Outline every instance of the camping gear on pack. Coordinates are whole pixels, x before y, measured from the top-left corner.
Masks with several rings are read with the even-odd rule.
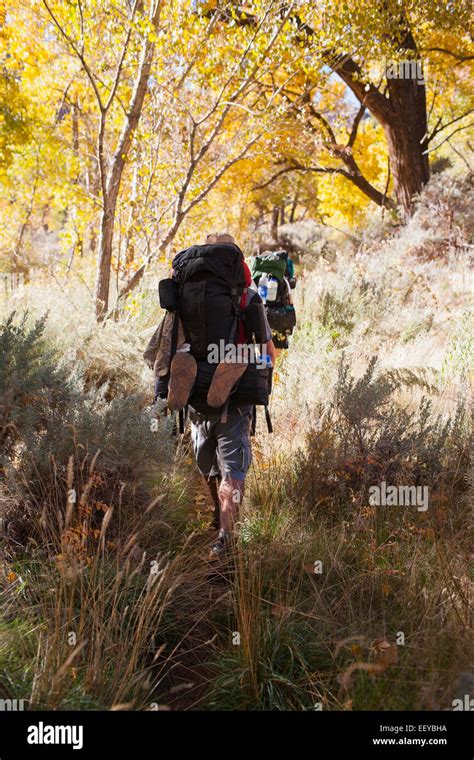
[[[265,304],[267,300],[268,294],[268,277],[264,273],[260,278],[258,284],[258,293],[263,303]]]
[[[188,350],[177,350],[171,361],[167,396],[168,400],[168,406],[171,411],[178,411],[186,406],[191,391],[197,374],[197,362]]]
[[[252,258],[251,270],[254,281],[259,285],[264,278],[267,292],[266,305],[266,312],[269,324],[273,331],[282,335],[291,335],[296,324],[296,315],[295,310],[291,303],[288,288],[288,281],[285,274],[290,268],[294,275],[293,262],[289,259],[287,251],[265,252]],[[277,284],[275,289],[275,279]]]
[[[174,315],[171,311],[167,311],[152,336],[143,355],[145,361],[149,368],[153,370],[155,382],[154,393],[154,398],[167,398],[169,374],[171,357],[171,350],[174,322]],[[178,325],[178,333],[176,338],[177,346],[181,346],[185,344],[185,335],[181,324],[179,320]]]
[[[215,371],[224,362],[216,363],[209,361],[210,347],[238,344],[240,324],[248,343],[259,342],[260,326],[262,322],[258,309],[249,308],[242,313],[239,305],[246,286],[242,251],[234,244],[207,244],[199,246],[193,246],[177,254],[172,262],[175,293],[167,280],[160,283],[160,301],[173,309],[169,314],[173,321],[169,367],[173,366],[174,359],[179,353],[178,333],[182,326],[183,338],[189,345],[188,359],[177,359],[178,364],[187,362],[193,357],[196,363],[196,373],[194,379],[187,372],[187,379],[179,382],[173,390],[172,399],[173,408],[180,411],[180,429],[184,428],[184,416],[182,406],[187,382],[191,377],[192,387],[185,403],[191,405],[199,412],[206,414],[221,414],[224,421],[230,409],[241,404],[268,406],[272,372],[272,368],[251,360],[244,368],[236,362],[227,363],[235,369],[220,369],[216,377],[216,384],[212,387]],[[165,397],[170,377],[169,372],[159,377],[155,385],[155,396]],[[226,376],[230,384],[226,394],[223,386]],[[266,408],[267,425],[271,426]],[[170,384],[174,386],[173,376]]]
[[[278,285],[278,279],[270,275],[267,281],[267,301],[272,302],[277,301]]]
[[[229,389],[231,391],[247,369],[249,363],[245,362],[220,362],[216,367],[208,391],[206,400],[208,405],[213,408],[219,408],[223,406],[229,397]]]
[[[257,255],[251,259],[250,267],[253,279],[258,285],[258,281],[263,274],[269,275],[273,275],[276,279],[280,281],[284,279],[288,255],[286,251],[268,252],[270,251]]]
[[[159,299],[161,308],[168,311],[175,311],[177,307],[177,290],[175,281],[171,278],[165,278],[159,282]]]
[[[280,334],[285,335],[290,335],[296,325],[296,314],[293,306],[285,306],[281,307],[275,307],[268,310],[267,315],[268,321],[271,329]]]
[[[260,291],[260,285],[263,281],[266,287],[266,305],[269,307],[277,307],[286,306],[290,304],[287,281],[285,277],[285,273],[287,265],[288,255],[286,251],[278,251],[276,252],[268,252],[255,256],[251,261],[251,268],[252,276]]]
[[[290,280],[295,279],[294,264],[292,260],[289,256],[287,253],[285,276]]]

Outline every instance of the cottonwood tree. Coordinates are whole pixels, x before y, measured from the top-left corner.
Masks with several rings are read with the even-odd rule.
[[[97,261],[96,312],[98,319],[104,319],[137,285],[150,262],[169,250],[186,217],[198,207],[231,167],[245,158],[266,132],[279,87],[275,85],[273,94],[263,96],[258,84],[261,79],[271,77],[281,54],[279,47],[287,20],[295,8],[292,4],[282,13],[280,3],[273,0],[260,4],[260,20],[250,28],[236,27],[230,36],[224,14],[216,13],[210,20],[200,13],[190,13],[187,3],[125,1],[111,11],[97,2],[76,0],[64,7],[49,0],[42,1],[58,37],[77,61],[95,99],[98,117],[96,154],[100,177],[101,209]],[[125,281],[119,282],[116,302],[110,307],[110,290],[118,207],[122,199],[127,205],[128,221],[123,239],[130,250],[125,253]],[[140,232],[145,244],[137,254],[132,227]],[[99,52],[96,45],[97,38],[103,43]],[[144,123],[141,132],[137,133],[140,120]]]
[[[139,171],[141,182],[133,205],[140,210],[140,232],[146,233],[145,254],[137,267],[132,271],[118,293],[119,302],[137,285],[152,260],[167,253],[186,219],[199,208],[228,172],[240,162],[250,158],[253,149],[271,132],[276,116],[284,107],[279,96],[285,83],[273,83],[264,89],[261,85],[263,81],[270,83],[285,44],[284,29],[293,10],[292,5],[282,15],[281,4],[271,0],[262,6],[262,14],[257,23],[247,30],[237,26],[229,36],[225,14],[214,14],[210,20],[183,16],[179,27],[188,45],[177,54],[175,66],[168,62],[177,75],[163,82],[163,75],[156,71],[156,82],[151,88],[148,108],[142,122],[143,134],[140,151],[144,150],[147,156]]]
[[[121,12],[116,6],[113,12],[118,14],[111,29],[107,16],[111,16],[111,10],[98,3],[84,3],[80,0],[70,4],[57,6],[50,0],[43,0],[43,4],[54,26],[80,64],[94,94],[99,115],[97,133],[97,154],[102,202],[97,260],[97,275],[95,297],[97,319],[103,319],[108,311],[112,256],[116,208],[125,164],[130,148],[133,134],[139,122],[147,89],[160,21],[161,0],[133,0],[132,4],[124,3]],[[118,103],[123,111],[119,134],[112,147],[107,143],[109,123]],[[103,54],[102,77],[94,67],[95,55],[90,57],[91,48],[96,50],[99,45]],[[117,26],[121,27],[122,38],[117,45]],[[115,62],[106,59],[111,56],[108,44],[113,45],[113,55]],[[125,70],[132,67],[132,74],[124,77]],[[117,127],[114,123],[112,139],[116,136]]]
[[[412,0],[354,0],[341,4],[335,0],[326,0],[318,4],[301,2],[291,17],[294,46],[306,50],[301,69],[305,75],[299,92],[292,91],[283,94],[292,99],[295,115],[303,114],[308,129],[320,132],[323,144],[332,162],[320,163],[291,159],[279,169],[274,178],[286,172],[310,172],[343,176],[378,205],[393,207],[396,203],[404,214],[410,213],[414,199],[430,177],[429,158],[433,140],[452,127],[452,134],[471,125],[465,119],[473,112],[472,99],[467,105],[459,97],[459,108],[448,120],[439,110],[449,97],[445,81],[437,91],[437,103],[427,106],[426,68],[439,69],[439,56],[443,57],[444,80],[448,68],[453,78],[458,70],[457,85],[463,90],[462,66],[471,63],[473,58],[469,29],[469,4],[463,1],[448,3],[435,0],[421,4]],[[369,113],[382,129],[386,138],[395,199],[390,198],[383,187],[377,188],[367,180],[354,158],[354,145],[364,113]],[[335,114],[326,115],[314,105],[314,93],[324,89],[324,73],[332,73],[343,82],[359,103],[347,140],[341,144],[331,122]],[[244,25],[258,22],[258,9],[253,13],[241,8],[235,13]],[[221,2],[213,2],[207,12],[211,15],[221,7]],[[295,63],[290,59],[281,63],[287,70]]]
[[[381,126],[386,137],[396,200],[403,213],[407,214],[411,211],[414,199],[429,179],[430,173],[428,152],[431,141],[442,130],[449,128],[450,123],[441,123],[430,133],[428,117],[425,75],[428,76],[429,52],[442,34],[450,51],[454,43],[459,50],[459,44],[468,46],[469,6],[464,1],[449,3],[434,0],[421,4],[412,0],[383,0],[348,3],[341,7],[331,0],[323,4],[323,16],[319,16],[323,35],[318,34],[312,22],[300,29],[310,37],[319,37],[316,44],[322,59],[348,87],[360,103],[362,108],[366,108]],[[373,81],[371,74],[373,68],[379,71],[379,81]],[[457,114],[457,121],[468,116],[472,109]]]

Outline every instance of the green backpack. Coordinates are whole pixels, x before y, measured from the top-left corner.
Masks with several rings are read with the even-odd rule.
[[[278,251],[276,252],[270,252],[261,254],[254,257],[250,260],[250,267],[253,280],[258,284],[259,279],[264,273],[273,275],[280,282],[283,280],[287,264],[287,260],[288,256],[286,252]]]
[[[276,301],[266,301],[266,311],[269,324],[273,331],[283,336],[291,335],[296,324],[296,316],[294,307],[290,304],[285,274],[288,263],[288,253],[284,251],[278,251],[264,253],[251,258],[250,266],[252,277],[257,285],[263,273],[270,274],[278,280],[278,287]]]

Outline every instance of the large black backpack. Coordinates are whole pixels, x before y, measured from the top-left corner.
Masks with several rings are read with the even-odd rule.
[[[199,246],[193,246],[177,254],[172,261],[174,293],[170,300],[175,299],[175,314],[179,315],[190,350],[198,365],[196,381],[188,403],[199,412],[214,415],[224,410],[207,405],[207,394],[217,365],[208,361],[209,346],[235,343],[239,321],[244,322],[246,342],[253,342],[257,331],[251,314],[241,314],[239,305],[245,286],[242,251],[234,244],[207,244]],[[243,404],[268,406],[271,383],[271,369],[259,367],[251,362],[233,390],[226,406],[230,409]],[[170,303],[164,303],[164,298],[160,298],[163,307],[170,308]],[[177,333],[177,318],[175,320],[175,342]],[[175,343],[172,347],[172,356],[177,348]]]
[[[172,263],[174,274],[173,278],[178,288],[178,309],[186,337],[191,346],[191,352],[197,361],[207,361],[209,344],[219,344],[220,339],[226,342],[234,342],[239,316],[239,304],[245,285],[242,251],[235,245],[227,244],[208,244],[189,248],[176,255]]]

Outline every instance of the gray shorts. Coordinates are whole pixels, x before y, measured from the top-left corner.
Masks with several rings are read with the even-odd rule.
[[[191,432],[196,462],[201,473],[207,477],[212,476],[230,477],[236,480],[244,481],[252,459],[252,455],[250,438],[251,412],[245,408],[228,413],[227,422],[221,422],[221,415],[203,415],[189,408],[189,417],[192,423]]]

